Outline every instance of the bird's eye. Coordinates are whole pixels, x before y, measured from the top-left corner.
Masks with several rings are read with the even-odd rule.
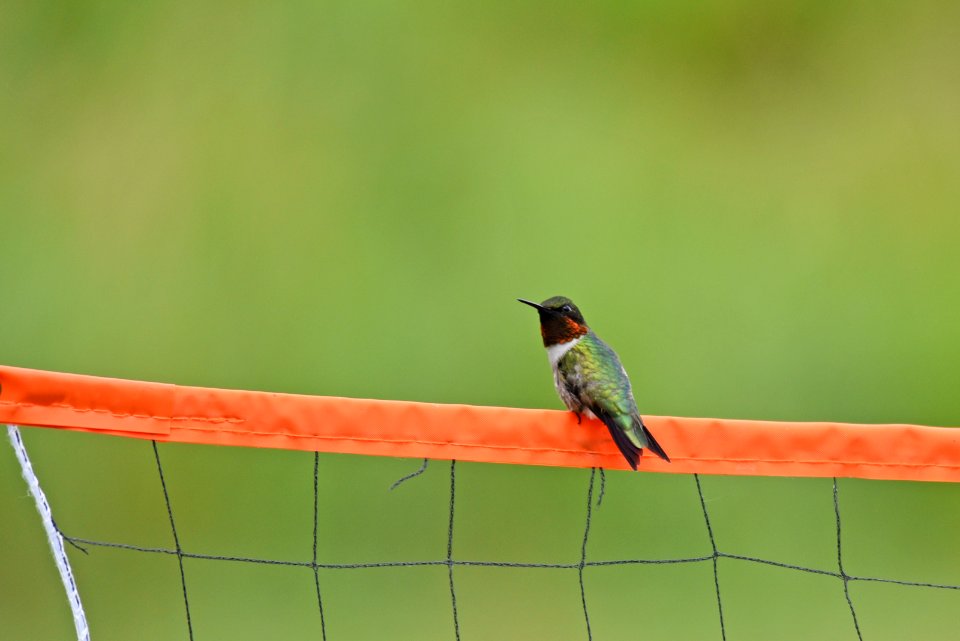
[[[568,304],[566,305],[565,305],[561,308],[563,312],[568,312],[568,313],[573,311],[571,306]]]

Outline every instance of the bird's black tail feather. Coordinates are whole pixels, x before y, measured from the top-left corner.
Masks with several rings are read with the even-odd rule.
[[[649,450],[665,461],[670,462],[670,460],[667,454],[656,440],[652,434],[643,423],[641,418],[640,423],[640,427],[643,434],[647,441],[647,446]]]
[[[643,450],[635,444],[620,425],[608,414],[600,409],[590,409],[607,427],[616,445],[625,458],[632,469],[636,471]],[[669,457],[647,428],[639,415],[633,414],[633,427],[639,431],[646,442],[646,448],[664,460],[670,462]]]
[[[633,470],[637,470],[638,463],[641,455],[641,451],[629,438],[623,430],[612,421],[609,423],[605,422],[612,437],[620,452],[622,453]]]

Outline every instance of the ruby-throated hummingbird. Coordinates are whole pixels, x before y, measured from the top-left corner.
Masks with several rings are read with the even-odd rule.
[[[628,377],[616,353],[589,328],[577,306],[568,298],[556,295],[539,304],[523,299],[517,300],[538,309],[542,338],[553,370],[556,389],[566,407],[577,414],[578,422],[582,413],[591,418],[599,418],[608,428],[618,448],[635,471],[643,448],[647,448],[666,461],[671,460],[644,424],[638,412]]]

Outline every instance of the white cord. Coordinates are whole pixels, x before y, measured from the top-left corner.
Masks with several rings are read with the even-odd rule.
[[[17,426],[7,425],[8,434],[21,467],[22,474],[33,496],[40,515],[72,610],[78,641],[90,641],[90,634],[84,611],[64,545],[63,537],[55,527],[50,506],[34,472]]]

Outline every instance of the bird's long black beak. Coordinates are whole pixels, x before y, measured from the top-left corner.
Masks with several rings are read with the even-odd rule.
[[[520,302],[535,308],[540,311],[548,311],[543,307],[539,304],[528,300],[518,298],[517,300]]]

